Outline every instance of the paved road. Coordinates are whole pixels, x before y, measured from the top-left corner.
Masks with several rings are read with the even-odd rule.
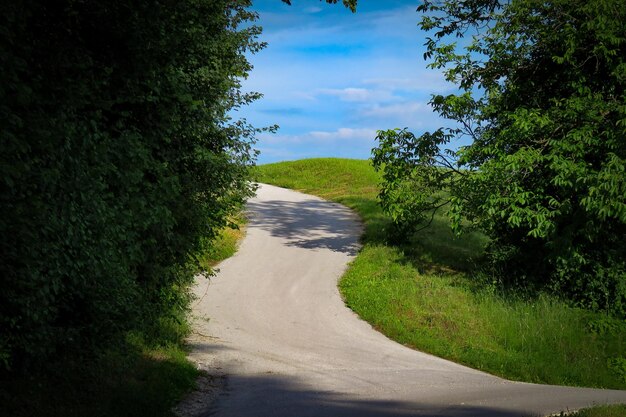
[[[305,416],[402,416],[517,417],[549,414],[599,403],[626,402],[626,391],[610,391],[547,386],[511,382],[407,348],[388,339],[374,330],[344,306],[335,284],[358,249],[359,222],[356,216],[344,207],[310,196],[263,184],[248,206],[250,218],[246,235],[237,254],[221,264],[218,276],[200,282],[195,290],[200,298],[194,308],[196,318],[192,357],[213,375],[223,375],[212,380],[220,389],[210,408],[196,407],[195,414],[227,417],[246,416],[300,417]]]

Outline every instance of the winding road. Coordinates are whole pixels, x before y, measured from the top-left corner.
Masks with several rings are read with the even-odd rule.
[[[249,222],[246,235],[236,255],[220,264],[217,277],[199,280],[195,289],[198,299],[194,307],[194,335],[191,341],[191,358],[212,376],[210,384],[214,386],[211,402],[196,398],[196,407],[187,410],[187,415],[231,417],[244,416],[302,417],[349,416],[362,417],[377,416],[514,417],[541,416],[598,404],[621,402],[626,403],[626,391],[584,389],[510,382],[397,344],[374,330],[344,305],[336,286],[337,281],[357,252],[361,225],[356,215],[344,207],[315,197],[267,185],[261,185],[256,196],[248,204]]]

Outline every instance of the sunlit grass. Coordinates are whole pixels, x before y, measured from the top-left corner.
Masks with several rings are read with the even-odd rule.
[[[200,270],[203,271],[211,271],[213,267],[221,261],[230,257],[236,253],[239,243],[245,234],[245,226],[246,220],[242,213],[232,219],[233,223],[233,227],[224,227],[214,240],[207,240],[203,242],[202,249],[200,253],[196,255]]]
[[[399,342],[460,363],[511,379],[542,383],[626,389],[626,380],[608,367],[610,361],[624,356],[626,349],[626,324],[601,315],[573,308],[553,297],[544,296],[528,299],[502,290],[483,277],[479,279],[474,267],[488,239],[479,233],[469,233],[458,239],[451,233],[444,212],[436,216],[431,227],[414,236],[408,244],[394,245],[388,239],[389,222],[376,203],[379,177],[367,160],[312,159],[259,166],[257,172],[259,181],[302,191],[344,204],[360,214],[366,226],[362,250],[340,282],[340,289],[348,306],[379,330]]]

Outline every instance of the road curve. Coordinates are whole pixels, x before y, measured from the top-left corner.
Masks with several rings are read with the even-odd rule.
[[[344,306],[336,286],[337,281],[356,254],[361,227],[357,216],[344,207],[315,197],[268,185],[261,185],[256,196],[248,204],[249,221],[246,235],[237,254],[220,265],[218,275],[209,280],[200,279],[195,289],[198,296],[194,309],[194,335],[191,340],[191,357],[220,382],[221,387],[214,400],[186,414],[191,415],[234,417],[240,416],[307,417],[344,416],[367,417],[371,416],[520,417],[543,415],[604,403],[626,402],[626,391],[583,389],[510,382],[397,344],[374,330]]]

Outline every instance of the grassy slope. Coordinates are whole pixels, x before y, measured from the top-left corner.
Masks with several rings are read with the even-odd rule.
[[[378,177],[367,161],[338,159],[312,159],[259,166],[257,172],[259,181],[306,192],[344,204],[356,210],[362,217],[366,226],[363,249],[340,283],[340,289],[348,306],[379,330],[401,343],[511,379],[542,383],[619,388],[626,389],[626,380],[607,366],[608,360],[622,356],[626,350],[626,325],[588,312],[570,308],[559,301],[546,297],[527,302],[504,294],[484,280],[478,283],[470,272],[474,259],[480,255],[486,239],[477,233],[456,240],[449,231],[444,216],[436,217],[432,227],[416,236],[409,246],[399,247],[386,242],[386,230],[390,225],[376,203]]]

